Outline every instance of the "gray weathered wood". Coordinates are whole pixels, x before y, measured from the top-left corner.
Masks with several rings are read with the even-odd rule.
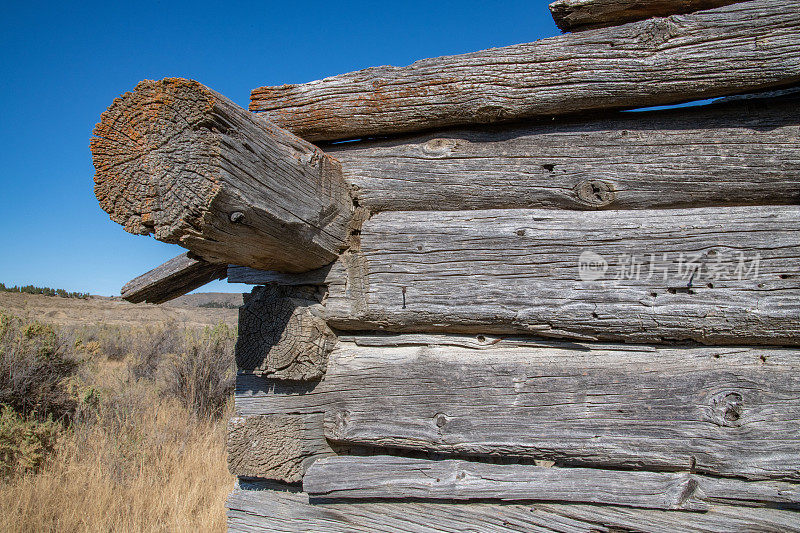
[[[183,295],[214,280],[227,278],[227,265],[207,262],[189,257],[189,253],[184,253],[128,282],[121,290],[122,298],[133,303],[147,302],[157,304],[163,303]]]
[[[319,379],[324,375],[328,356],[336,341],[335,335],[320,316],[322,306],[318,303],[322,296],[316,287],[279,287],[273,285],[266,287],[256,287],[251,294],[245,294],[244,304],[240,310],[238,336],[235,353],[238,370],[272,378],[303,381]]]
[[[553,468],[518,464],[502,465],[456,460],[433,461],[382,455],[369,457],[343,456],[320,459],[310,466],[303,479],[303,490],[313,496],[337,498],[413,498],[459,500],[482,499],[521,500],[538,500],[623,505],[643,508],[706,511],[708,506],[694,496],[698,484],[688,473],[633,472],[579,468]]]
[[[773,204],[797,204],[800,200],[800,96],[795,92],[791,98],[734,101],[727,104],[640,113],[622,112],[599,118],[532,124],[504,128],[479,128],[443,131],[393,140],[342,143],[329,146],[325,151],[341,162],[344,178],[355,186],[357,202],[373,212],[389,210],[451,210],[504,208],[627,209],[691,207],[722,205]]]
[[[289,381],[266,378],[257,375],[238,373],[236,380],[236,413],[228,427],[228,459],[230,471],[238,476],[263,478],[291,482],[300,481],[307,468],[314,460],[334,453],[324,435],[324,406],[304,402],[307,394],[312,394],[318,385],[314,382]],[[239,398],[258,398],[258,407],[254,409],[239,409]]]
[[[800,11],[797,0],[755,0],[712,10],[549,38],[533,43],[510,46],[461,55],[422,60],[405,67],[377,67],[303,84],[258,88],[252,91],[250,109],[265,113],[266,118],[308,140],[328,140],[383,135],[468,124],[503,121],[612,108],[626,108],[668,104],[787,85],[800,81]]]
[[[321,503],[310,500],[308,494],[268,490],[248,490],[237,487],[227,500],[229,532],[264,531],[286,533],[324,532],[329,533],[533,533],[550,532],[573,533],[611,533],[621,531],[654,533],[673,532],[730,532],[749,531],[800,532],[800,518],[796,512],[776,509],[716,506],[706,513],[641,509],[621,507],[572,504],[534,504],[530,505],[474,503],[466,504],[415,502],[378,502],[374,503],[328,502]]]
[[[455,500],[495,499],[500,500],[536,500],[621,505],[644,508],[708,511],[708,502],[721,502],[752,506],[771,505],[800,507],[800,485],[792,483],[718,478],[687,473],[680,473],[549,467],[526,464],[494,464],[461,460],[429,460],[382,455],[368,457],[350,456],[336,456],[319,459],[310,466],[303,478],[303,490],[315,497],[367,499],[412,498]]]
[[[696,11],[715,8],[740,2],[744,0],[557,0],[548,6],[557,26],[563,31],[580,31],[588,29],[618,25],[654,17],[660,17],[677,14],[684,14]]]
[[[261,270],[235,265],[229,265],[227,270],[229,283],[242,283],[256,285],[277,285],[288,286],[311,285],[321,285],[325,284],[332,266],[328,266],[303,273],[285,273]]]
[[[229,420],[227,438],[227,454],[230,473],[240,476],[272,479],[291,483],[300,481],[308,466],[315,460],[332,453],[321,435],[322,415],[307,413],[303,416],[287,414],[240,417],[233,417]]]
[[[440,345],[435,335],[425,339],[415,338],[406,343],[389,340],[384,348],[341,340],[330,356],[326,378],[315,387],[277,389],[253,376],[238,376],[235,407],[238,415],[325,413],[326,436],[336,442],[377,447],[394,447],[465,456],[522,457],[550,460],[569,465],[692,471],[704,474],[745,477],[751,479],[800,480],[800,437],[796,422],[800,415],[800,353],[797,349],[732,347],[668,347],[569,343],[537,341],[526,347],[522,338],[510,341],[477,339],[484,347],[455,346],[450,336]]]
[[[334,260],[345,246],[353,205],[337,162],[314,146],[268,122],[257,119],[225,97],[193,81],[169,77],[160,81],[145,80],[113,102],[95,128],[91,146],[96,171],[95,192],[101,206],[130,233],[154,235],[159,240],[179,244],[209,262],[238,264],[257,268],[298,272],[320,267]]]
[[[329,292],[324,311],[330,325],[343,330],[382,330],[412,332],[522,333],[580,339],[637,342],[695,341],[706,344],[770,344],[793,345],[800,343],[800,275],[797,258],[800,253],[800,207],[774,206],[660,210],[571,212],[545,209],[438,212],[384,212],[373,216],[361,227],[360,250],[349,251],[328,273]],[[608,264],[605,273],[579,269],[579,261],[586,265],[589,260]],[[585,275],[603,274],[594,281]]]

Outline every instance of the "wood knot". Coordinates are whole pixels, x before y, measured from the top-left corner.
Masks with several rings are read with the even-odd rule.
[[[607,206],[616,200],[616,195],[613,184],[606,181],[595,179],[587,179],[579,182],[574,189],[576,195],[579,202],[588,206],[597,208]]]
[[[238,224],[243,222],[245,218],[245,214],[239,211],[237,211],[230,214],[230,221],[235,224]]]
[[[350,422],[350,412],[344,409],[336,412],[333,419],[332,436],[336,439],[340,439],[344,438]]]
[[[425,154],[437,156],[446,156],[451,153],[452,149],[456,147],[456,141],[452,139],[438,138],[434,138],[422,145],[422,150]]]
[[[509,117],[509,112],[504,107],[496,105],[487,105],[476,110],[474,118],[477,123],[490,123],[503,120]]]
[[[742,415],[743,407],[743,398],[741,394],[737,392],[723,392],[714,396],[711,401],[710,411],[709,413],[711,421],[720,426],[729,427],[736,427],[741,425],[740,419]]]
[[[447,422],[447,418],[445,414],[441,413],[437,413],[434,417],[434,421],[435,423],[438,428],[443,428]]]

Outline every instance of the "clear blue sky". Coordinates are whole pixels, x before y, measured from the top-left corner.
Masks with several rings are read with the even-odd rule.
[[[88,146],[92,128],[113,98],[133,88],[139,80],[177,76],[196,79],[246,107],[251,89],[259,86],[303,82],[376,65],[406,65],[420,58],[462,53],[533,40],[558,34],[543,0],[489,2],[464,0],[457,2],[203,2],[8,2],[3,10],[0,33],[0,90],[3,120],[0,129],[0,179],[2,183],[0,218],[0,283],[50,286],[105,295],[118,294],[123,283],[181,252],[181,248],[127,233],[99,208],[92,191],[94,171]],[[234,292],[250,288],[218,282],[201,289]]]

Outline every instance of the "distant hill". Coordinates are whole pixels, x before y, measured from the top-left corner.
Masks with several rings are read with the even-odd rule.
[[[19,316],[27,316],[41,321],[70,326],[101,323],[105,324],[133,326],[173,322],[184,327],[199,327],[212,326],[222,322],[232,327],[238,324],[238,309],[234,307],[242,304],[242,294],[214,293],[202,293],[183,296],[169,303],[160,305],[148,304],[132,304],[116,297],[91,296],[84,298],[69,298],[12,292],[0,292],[0,311]],[[204,307],[203,304],[216,304],[220,307]]]
[[[188,294],[175,299],[162,305],[174,307],[198,307],[238,309],[243,303],[243,298],[241,293],[232,293],[209,292],[205,293],[200,293]]]

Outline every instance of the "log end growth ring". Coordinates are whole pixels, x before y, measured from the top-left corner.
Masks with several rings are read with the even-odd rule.
[[[116,98],[95,127],[90,145],[96,170],[94,191],[101,207],[128,232],[143,235],[153,234],[158,240],[177,244],[185,232],[198,225],[217,189],[216,177],[218,173],[216,137],[211,130],[217,95],[198,82],[179,78],[167,78],[159,81],[145,80],[139,83],[133,91]]]
[[[160,241],[179,244],[210,263],[242,265],[264,270],[303,272],[331,263],[346,246],[353,206],[339,163],[308,142],[256,116],[198,82],[169,77],[160,81],[144,81],[114,101],[95,128],[91,146],[95,169],[95,193],[103,209],[130,233],[155,236]]]

